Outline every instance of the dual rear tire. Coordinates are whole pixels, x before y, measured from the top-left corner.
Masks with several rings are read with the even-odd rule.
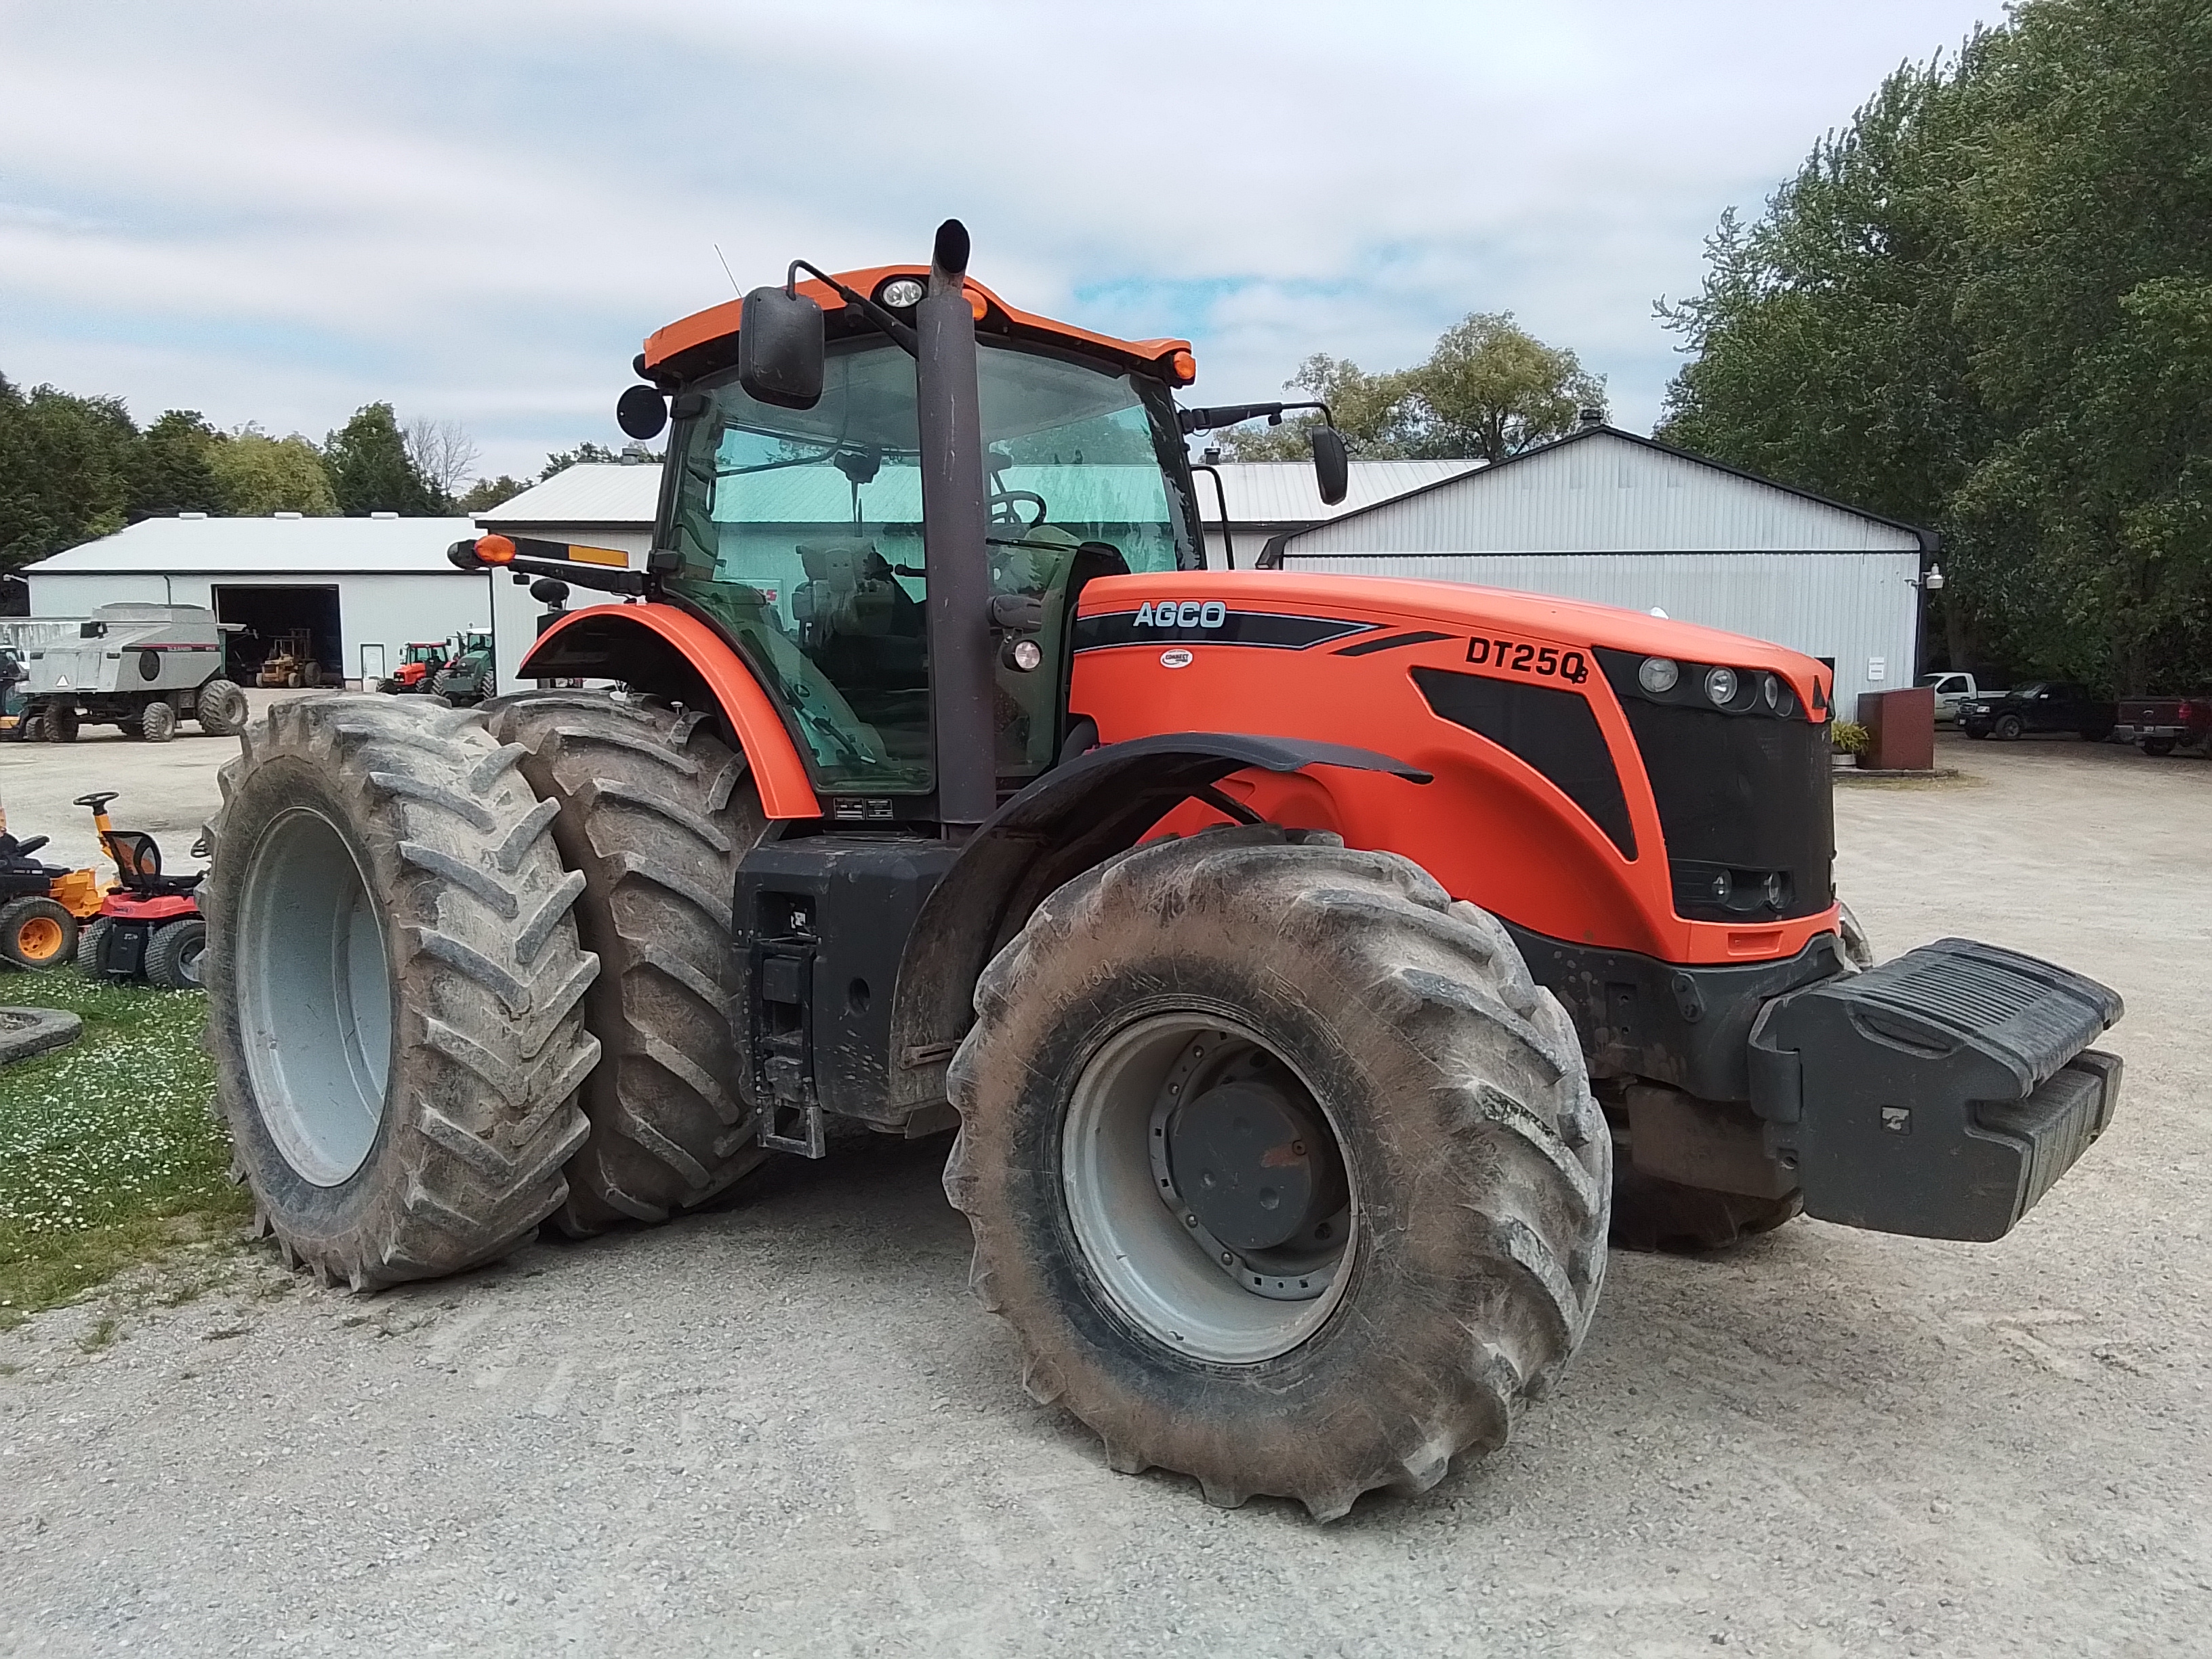
[[[696,714],[580,692],[513,697],[489,712],[367,694],[285,702],[250,731],[225,782],[204,902],[217,945],[205,962],[221,1099],[259,1217],[289,1256],[358,1289],[453,1272],[504,1255],[550,1218],[573,1234],[666,1216],[717,1194],[760,1161],[750,1107],[735,1087],[729,1019],[733,988],[728,928],[736,860],[763,827],[744,764]]]

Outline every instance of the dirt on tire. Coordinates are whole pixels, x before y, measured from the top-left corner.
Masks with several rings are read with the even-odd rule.
[[[1049,896],[980,980],[975,1024],[950,1071],[962,1125],[944,1183],[975,1235],[973,1287],[1018,1335],[1030,1394],[1061,1404],[1101,1434],[1115,1469],[1170,1468],[1198,1477],[1210,1502],[1232,1504],[1262,1492],[1298,1499],[1317,1519],[1334,1519],[1374,1487],[1425,1491],[1461,1452],[1499,1447],[1521,1403],[1547,1390],[1586,1333],[1604,1277],[1612,1147],[1565,1012],[1534,983],[1503,927],[1396,855],[1346,850],[1332,838],[1255,825],[1144,845],[1073,879]],[[1296,1346],[1254,1364],[1201,1363],[1140,1331],[1106,1296],[1073,1237],[1060,1139],[1076,1078],[1090,1056],[1147,1010],[1186,1005],[1225,1010],[1293,1065],[1327,1106],[1344,1151],[1358,1217],[1340,1273],[1351,1275],[1328,1320]]]
[[[602,974],[586,1000],[586,1023],[601,1043],[601,1058],[581,1092],[592,1135],[569,1167],[570,1197],[554,1219],[572,1236],[592,1234],[624,1221],[654,1224],[717,1195],[764,1160],[731,1016],[738,988],[730,937],[737,861],[761,839],[766,826],[744,757],[720,740],[710,716],[655,701],[585,690],[511,694],[483,710],[494,736],[523,748],[520,768],[540,799],[560,805],[552,831],[563,862],[586,881],[575,913],[580,939],[601,961]]]
[[[574,1093],[599,1056],[580,1009],[598,964],[578,944],[571,908],[584,884],[562,868],[549,829],[556,808],[538,801],[517,769],[520,750],[495,743],[475,713],[357,694],[282,702],[241,737],[241,757],[222,771],[223,805],[212,828],[213,862],[203,893],[210,943],[203,963],[220,1099],[243,1179],[256,1198],[255,1230],[273,1232],[284,1258],[358,1289],[453,1273],[499,1257],[528,1238],[568,1195],[563,1167],[587,1133]],[[391,1060],[372,1144],[359,1168],[334,1184],[319,1184],[296,1167],[270,1130],[241,1030],[240,984],[276,942],[241,936],[242,897],[275,827],[301,812],[322,819],[350,854],[374,910],[391,981]]]

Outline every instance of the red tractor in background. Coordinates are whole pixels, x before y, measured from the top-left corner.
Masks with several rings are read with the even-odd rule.
[[[433,678],[445,666],[452,648],[451,641],[408,642],[403,647],[403,656],[393,674],[383,680],[376,689],[386,693],[413,693],[427,691]]]
[[[2104,1130],[2118,1097],[2119,1061],[2087,1046],[2121,1012],[2104,987],[2002,948],[1948,939],[1875,966],[1853,946],[1832,886],[1828,670],[1775,646],[1628,611],[1443,583],[1206,570],[1185,438],[1285,406],[1177,407],[1196,370],[1186,342],[1118,340],[1020,311],[966,277],[967,234],[949,222],[928,264],[787,278],[651,336],[617,414],[641,441],[672,422],[660,519],[643,569],[566,545],[491,535],[455,545],[454,563],[615,596],[547,626],[521,674],[618,681],[621,690],[524,692],[467,709],[369,696],[289,701],[247,734],[213,837],[210,1040],[240,1164],[285,1258],[362,1290],[494,1260],[549,1219],[572,1234],[666,1219],[725,1192],[771,1155],[829,1155],[836,1124],[912,1137],[957,1127],[944,1182],[975,1234],[975,1290],[1019,1336],[1027,1387],[1094,1427],[1114,1468],[1185,1471],[1218,1504],[1275,1492],[1333,1518],[1373,1487],[1423,1491],[1551,1385],[1589,1328],[1612,1243],[1721,1246],[1805,1212],[1865,1228],[1960,1240],[2002,1236]],[[1343,498],[1344,444],[1324,423],[1314,445],[1323,497]]]

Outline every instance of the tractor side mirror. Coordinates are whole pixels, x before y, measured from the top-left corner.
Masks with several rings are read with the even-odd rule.
[[[1348,492],[1348,450],[1342,434],[1332,427],[1322,424],[1313,429],[1311,442],[1315,470],[1321,498],[1329,507],[1342,503]]]
[[[617,423],[627,436],[641,442],[652,440],[662,431],[667,422],[667,403],[659,388],[638,384],[625,390],[617,398]]]
[[[783,408],[806,410],[817,404],[823,390],[826,356],[823,314],[814,300],[776,286],[757,289],[744,297],[740,317],[738,378],[742,389],[757,401]]]

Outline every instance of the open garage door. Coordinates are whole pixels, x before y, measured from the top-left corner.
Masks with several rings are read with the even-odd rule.
[[[303,643],[325,683],[340,683],[343,677],[339,592],[336,586],[216,586],[212,589],[216,617],[224,627],[228,674],[240,684],[252,684],[267,658]]]

